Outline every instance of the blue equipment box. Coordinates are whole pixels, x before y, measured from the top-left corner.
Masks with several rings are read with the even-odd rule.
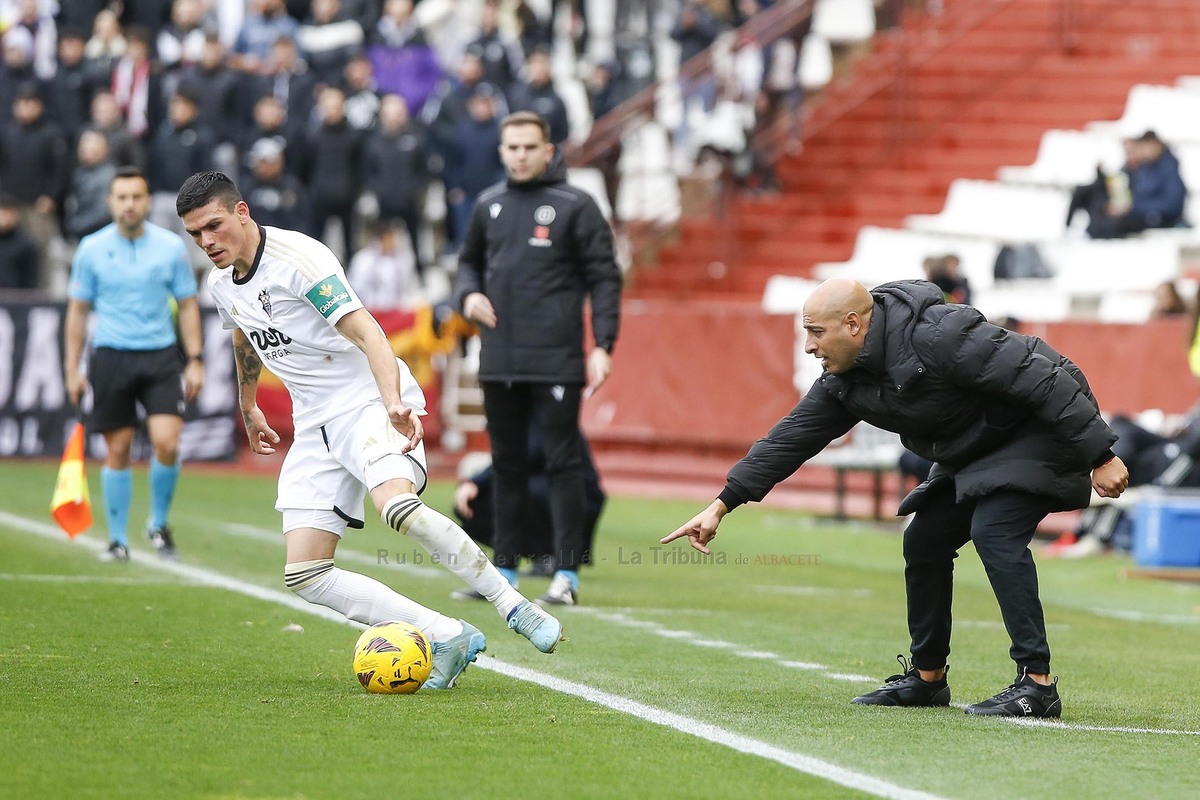
[[[1133,530],[1133,557],[1138,565],[1156,567],[1200,567],[1200,492],[1152,492],[1140,498],[1134,511]]]

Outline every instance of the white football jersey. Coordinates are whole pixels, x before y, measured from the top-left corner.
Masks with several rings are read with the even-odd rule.
[[[334,327],[343,316],[363,306],[349,284],[337,257],[322,243],[297,231],[261,226],[262,240],[254,263],[245,278],[235,280],[233,268],[212,269],[208,276],[208,288],[226,329],[240,328],[250,341],[263,364],[281,379],[291,396],[295,431],[315,429],[349,410],[381,397],[365,354]],[[424,412],[425,397],[405,363],[397,358],[401,382],[401,399],[405,406]]]

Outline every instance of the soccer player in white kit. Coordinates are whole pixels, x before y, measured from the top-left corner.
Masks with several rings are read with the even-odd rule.
[[[367,491],[385,524],[410,537],[492,603],[509,625],[543,652],[552,653],[562,638],[561,623],[515,590],[459,526],[418,499],[427,482],[421,420],[426,400],[406,365],[395,357],[383,332],[347,283],[341,264],[324,244],[296,231],[257,225],[234,183],[220,172],[201,172],[190,177],[179,190],[176,207],[187,231],[215,265],[208,277],[209,293],[232,336],[237,371],[239,403],[252,451],[270,455],[279,441],[256,402],[257,383],[264,363],[282,380],[292,398],[295,436],[280,472],[276,509],[281,512],[286,550],[285,583],[297,595],[367,625],[397,619],[418,626],[433,641],[434,665],[427,687],[447,689],[486,646],[485,636],[474,626],[420,605],[373,578],[333,566],[336,547],[347,526],[358,528]]]

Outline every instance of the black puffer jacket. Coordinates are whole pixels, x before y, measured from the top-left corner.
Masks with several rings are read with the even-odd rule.
[[[853,370],[819,378],[805,398],[731,469],[722,499],[728,505],[761,499],[770,489],[860,420],[900,434],[905,447],[937,463],[929,480],[954,480],[958,499],[982,496],[1002,488],[1053,497],[1061,510],[1086,506],[1090,495],[1090,472],[1117,439],[1101,418],[1087,381],[1077,366],[1036,337],[1020,335],[989,324],[973,307],[945,304],[940,289],[924,280],[884,284],[871,291],[875,302],[864,345]],[[901,504],[901,514],[918,509],[925,484]]]
[[[480,380],[580,384],[586,381],[583,345],[583,310],[585,297],[590,297],[593,336],[596,344],[611,351],[618,331],[622,277],[615,259],[611,231],[593,199],[585,192],[567,184],[561,158],[556,154],[541,178],[524,183],[505,182],[483,191],[476,201],[459,260],[456,296],[460,308],[465,297],[472,292],[484,292],[496,311],[497,327],[481,329]]]

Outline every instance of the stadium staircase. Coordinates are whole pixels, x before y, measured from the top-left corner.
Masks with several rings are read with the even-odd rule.
[[[993,179],[999,166],[1030,163],[1047,128],[1081,128],[1087,121],[1119,118],[1131,87],[1138,83],[1171,83],[1180,75],[1200,73],[1200,1],[1176,0],[945,0],[943,13],[933,16],[908,14],[901,28],[876,35],[868,54],[859,58],[805,109],[802,152],[779,161],[781,194],[731,197],[717,213],[681,220],[675,240],[658,250],[657,264],[637,268],[630,286],[631,297],[760,299],[766,280],[775,273],[808,277],[814,263],[848,259],[861,226],[902,227],[906,215],[939,212],[954,178]]]

